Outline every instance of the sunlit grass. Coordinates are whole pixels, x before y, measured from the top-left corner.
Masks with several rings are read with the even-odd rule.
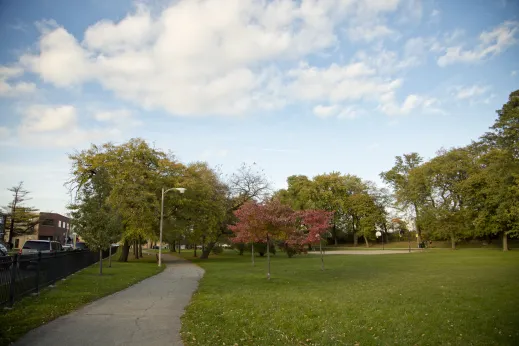
[[[194,260],[207,271],[183,319],[182,335],[186,345],[450,345],[519,345],[519,253],[472,249],[456,251],[432,251],[421,253],[371,256],[331,255],[325,257],[326,271],[321,271],[318,256],[310,255],[289,259],[281,252],[272,259],[272,281],[265,280],[266,264],[265,258],[256,258],[256,267],[251,266],[250,255],[240,256],[232,252],[213,257],[207,261]],[[192,259],[192,253],[186,252],[182,255]]]

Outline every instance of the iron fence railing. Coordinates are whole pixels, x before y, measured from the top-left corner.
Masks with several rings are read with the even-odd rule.
[[[14,302],[29,294],[33,293],[38,294],[41,289],[55,283],[55,282],[95,263],[99,261],[99,253],[84,250],[82,251],[70,251],[50,253],[41,253],[30,255],[19,255],[0,257],[0,306],[13,306]],[[109,250],[103,251],[103,258],[107,258],[109,254]],[[117,247],[112,247],[112,255],[117,251]]]

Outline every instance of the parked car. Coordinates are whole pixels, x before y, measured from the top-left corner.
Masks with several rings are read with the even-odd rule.
[[[0,256],[8,256],[8,250],[6,246],[2,243],[0,241]]]
[[[78,250],[88,250],[88,247],[86,243],[82,242],[77,242],[76,245],[75,249]]]
[[[11,264],[11,258],[8,254],[8,252],[7,248],[4,244],[0,242],[0,270],[4,270],[9,269],[9,268]]]
[[[39,253],[45,254],[49,254],[63,251],[61,243],[56,241],[44,240],[29,240],[24,243],[23,247],[19,251],[19,255],[33,255]],[[19,263],[19,268],[24,269],[28,268],[31,265],[35,265],[36,261],[33,259],[21,259]]]
[[[66,251],[72,251],[73,249],[73,245],[71,244],[66,244],[62,246],[63,250]]]
[[[25,242],[25,243],[18,253],[22,255],[35,254],[39,252],[44,253],[51,253],[58,252],[63,250],[61,243],[56,241],[42,240],[29,240]]]

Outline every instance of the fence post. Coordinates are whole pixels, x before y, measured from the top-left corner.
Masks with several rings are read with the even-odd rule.
[[[14,305],[15,295],[16,273],[18,262],[18,254],[13,255],[13,259],[11,267],[10,290],[9,303],[9,307],[11,307]]]
[[[35,283],[36,289],[35,294],[38,295],[39,295],[39,283],[40,275],[41,257],[41,253],[42,252],[38,251],[38,256],[36,272],[36,285]]]

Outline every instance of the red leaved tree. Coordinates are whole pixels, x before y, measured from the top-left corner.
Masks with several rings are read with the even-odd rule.
[[[247,202],[234,213],[238,220],[237,223],[229,228],[235,235],[232,241],[236,243],[243,242],[259,242],[267,244],[267,258],[268,266],[267,279],[270,279],[270,246],[272,241],[281,237],[288,237],[296,231],[296,223],[297,215],[290,207],[282,204],[278,200],[274,200],[261,204],[254,202]]]
[[[322,210],[306,210],[299,212],[302,229],[305,229],[307,232],[304,241],[305,244],[314,244],[318,242],[320,251],[321,259],[321,269],[324,270],[324,258],[322,248],[321,240],[323,235],[329,231],[333,217],[333,212],[326,211]]]
[[[263,206],[254,201],[248,201],[233,213],[239,221],[234,225],[230,225],[229,229],[234,233],[234,237],[230,239],[234,243],[252,243],[252,254],[251,256],[252,264],[254,267],[254,243],[265,242],[266,237],[265,236],[266,233],[264,229],[263,221],[259,216],[261,213],[261,209]]]

